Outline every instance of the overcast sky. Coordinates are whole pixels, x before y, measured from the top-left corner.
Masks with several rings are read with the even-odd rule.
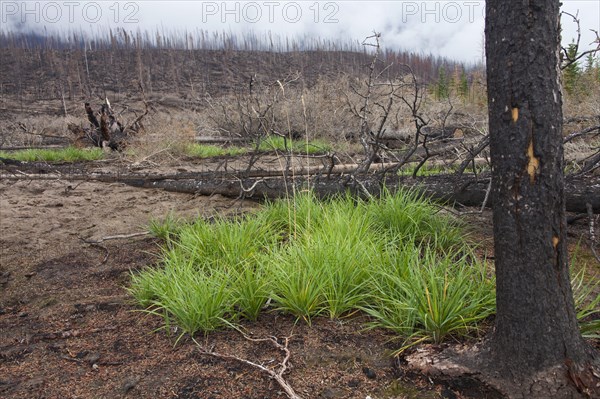
[[[482,58],[485,1],[274,1],[159,1],[155,0],[133,1],[44,1],[0,0],[0,21],[2,29],[11,30],[31,29],[53,31],[82,30],[92,32],[118,26],[130,31],[159,29],[166,32],[195,31],[199,29],[239,33],[253,31],[260,35],[268,31],[285,36],[317,35],[324,38],[361,41],[374,31],[382,33],[384,47],[393,49],[429,53],[467,62],[479,62]],[[596,0],[564,0],[562,9],[573,14],[578,12],[582,23],[582,46],[588,46],[595,36],[588,29],[600,30],[600,2]],[[563,16],[563,39],[566,43],[576,36],[576,25]]]

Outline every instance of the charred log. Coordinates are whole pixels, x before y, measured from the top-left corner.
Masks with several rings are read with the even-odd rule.
[[[303,176],[288,180],[273,177],[236,179],[226,178],[206,180],[186,179],[179,180],[167,179],[156,180],[134,177],[120,179],[123,183],[134,186],[148,188],[158,188],[170,191],[206,195],[218,194],[229,197],[240,197],[262,199],[275,199],[284,197],[287,192],[303,190],[310,187],[319,198],[327,198],[347,192],[364,198],[368,195],[378,196],[383,192],[384,188],[393,192],[401,188],[413,188],[438,201],[449,204],[469,206],[481,206],[485,199],[489,180],[465,174],[459,177],[448,175],[417,177],[404,176],[388,177],[384,180],[374,175],[362,176],[355,178],[350,175],[338,175],[326,177],[310,177]],[[600,213],[600,177],[588,178],[569,178],[565,183],[567,196],[566,203],[567,210],[573,212],[586,212],[586,204],[590,202],[595,213]],[[488,207],[493,204],[489,200]]]

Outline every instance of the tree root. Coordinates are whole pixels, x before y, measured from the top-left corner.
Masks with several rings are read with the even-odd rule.
[[[490,362],[485,344],[472,346],[462,345],[454,346],[441,350],[433,346],[423,346],[405,357],[410,368],[419,373],[423,373],[438,383],[442,383],[468,396],[469,388],[480,394],[484,392],[486,398],[530,399],[571,398],[600,398],[600,370],[594,364],[578,365],[572,364],[558,365],[541,370],[531,375],[523,375],[520,370],[511,370],[497,364]]]
[[[234,360],[250,366],[257,369],[266,374],[277,382],[284,390],[290,399],[302,399],[294,390],[290,384],[285,380],[284,375],[289,368],[288,364],[291,354],[288,346],[292,335],[283,338],[284,344],[280,343],[278,338],[274,336],[266,338],[253,338],[238,330],[246,340],[253,342],[270,342],[275,348],[284,353],[284,357],[274,369],[253,361],[233,355],[218,353],[212,348],[208,349],[192,338],[198,347],[201,354],[207,355],[221,359]]]

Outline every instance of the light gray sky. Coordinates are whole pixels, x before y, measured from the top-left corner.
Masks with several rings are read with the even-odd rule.
[[[31,29],[53,31],[81,30],[88,32],[107,31],[109,27],[120,27],[133,32],[140,30],[175,32],[202,30],[239,33],[253,31],[260,36],[269,31],[282,36],[319,36],[323,38],[361,41],[374,31],[382,33],[384,48],[429,53],[471,63],[481,61],[482,57],[485,1],[293,1],[163,1],[153,0],[131,1],[103,0],[89,1],[44,1],[0,0],[0,23],[5,30]],[[562,9],[573,14],[579,11],[582,27],[582,46],[587,49],[595,37],[589,29],[600,30],[600,2],[595,0],[564,0]],[[567,17],[563,17],[563,41],[568,42],[576,36],[576,25]]]

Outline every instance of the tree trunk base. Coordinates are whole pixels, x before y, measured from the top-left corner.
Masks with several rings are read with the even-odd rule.
[[[577,399],[582,398],[600,399],[600,368],[597,360],[591,360],[589,365],[575,369],[573,365],[560,365],[539,371],[532,375],[525,375],[517,368],[509,369],[507,375],[507,368],[494,361],[485,344],[452,346],[442,350],[435,346],[424,346],[405,357],[409,367],[417,372],[422,373],[467,397],[484,397],[490,399],[502,398],[515,399]]]

